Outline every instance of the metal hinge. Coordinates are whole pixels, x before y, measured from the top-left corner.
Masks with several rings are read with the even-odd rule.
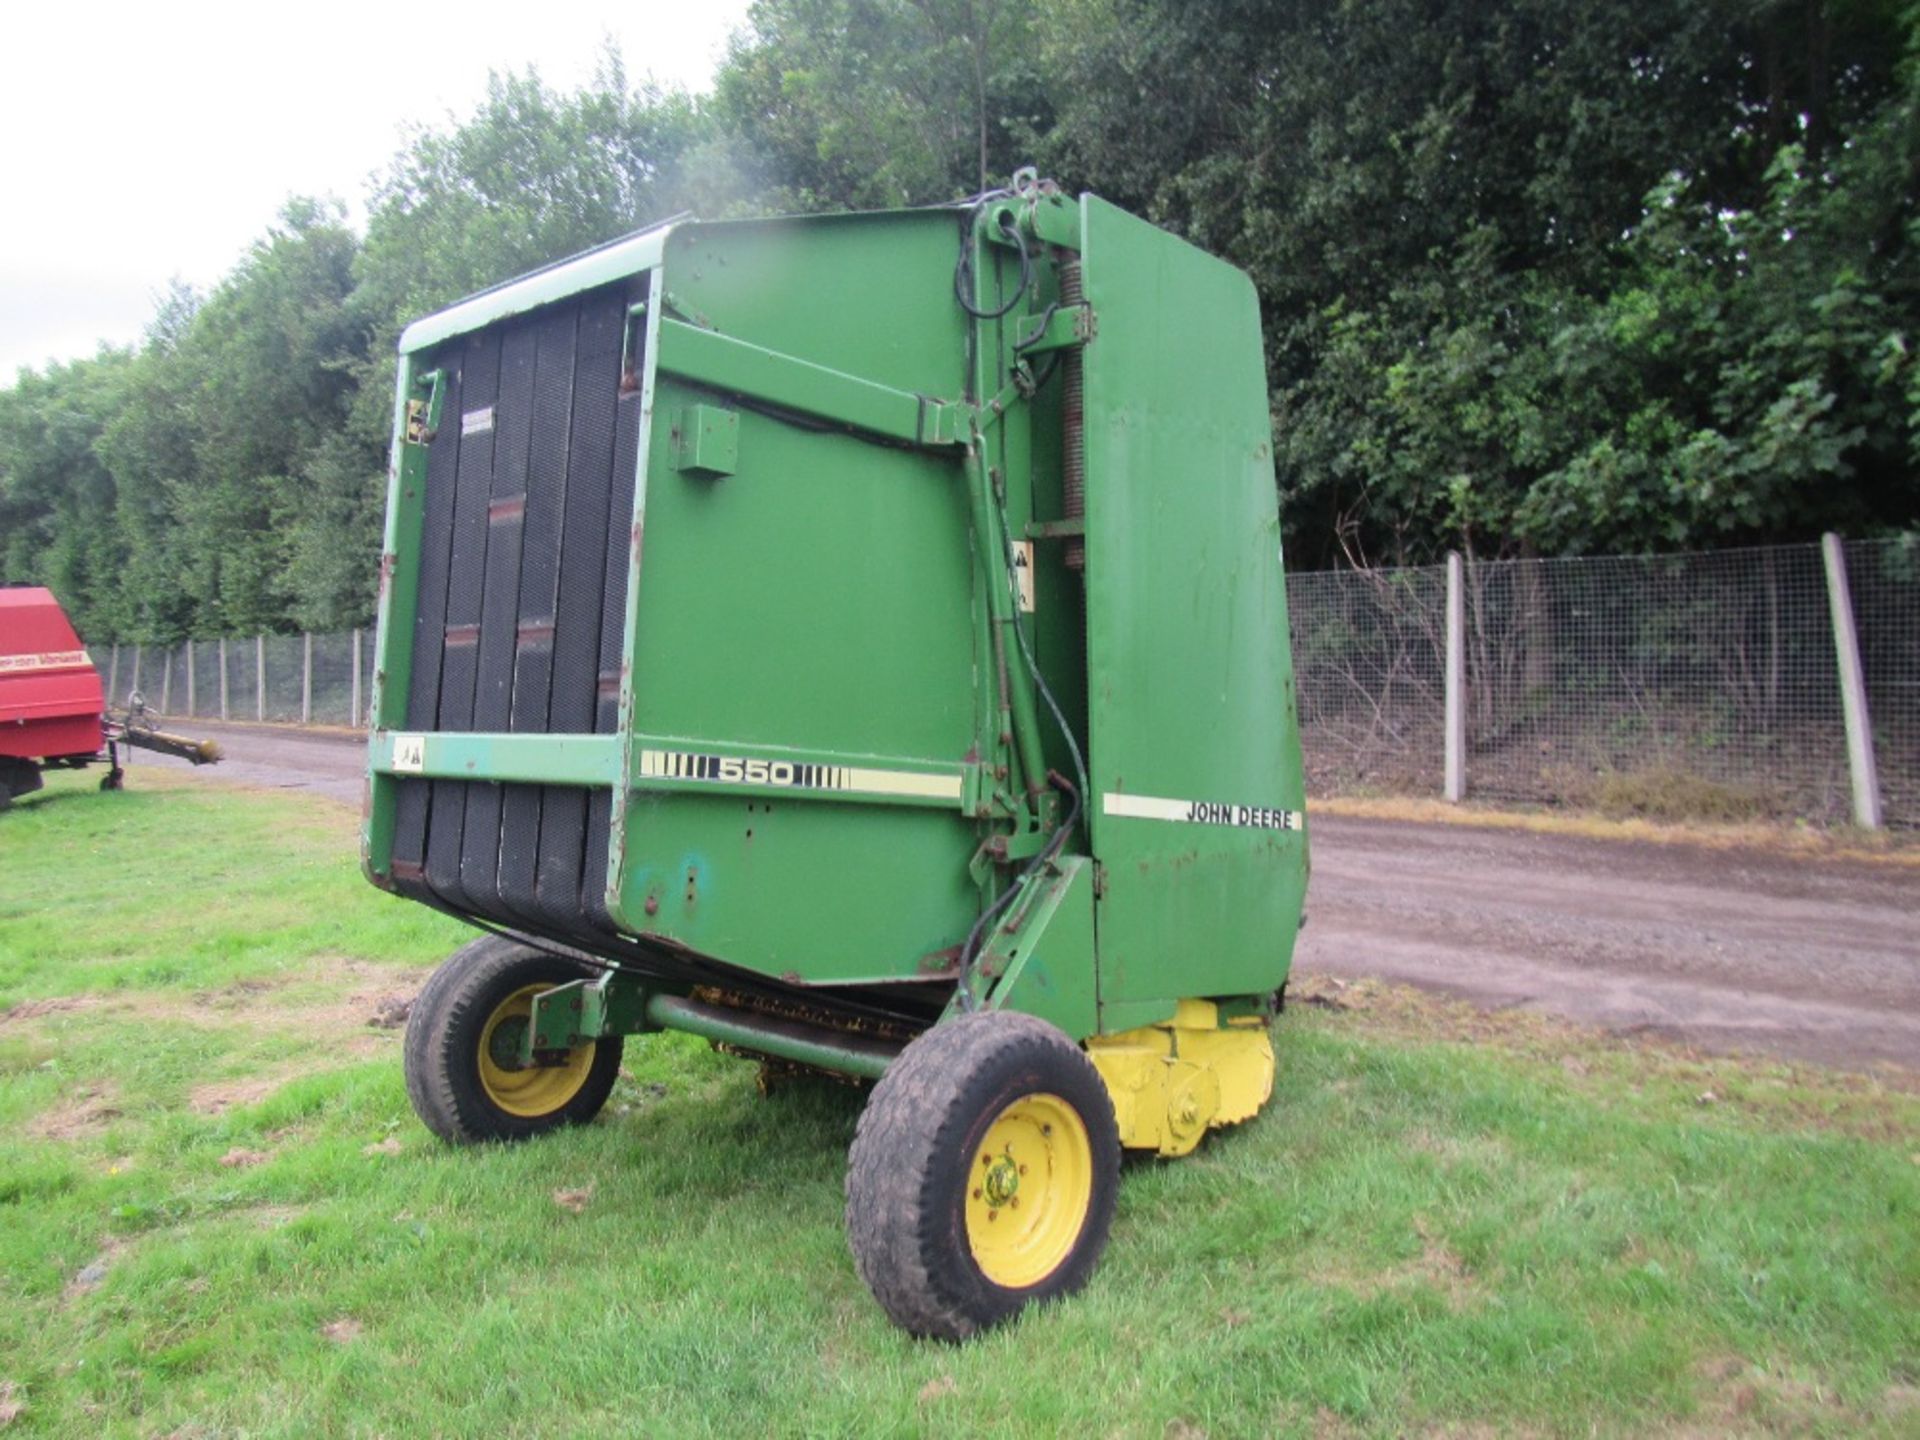
[[[1050,306],[1032,332],[1016,341],[1015,349],[1022,356],[1034,355],[1053,350],[1086,345],[1098,335],[1097,315],[1085,301],[1072,304]]]

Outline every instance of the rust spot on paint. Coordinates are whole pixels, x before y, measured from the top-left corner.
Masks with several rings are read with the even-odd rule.
[[[917,968],[922,975],[937,976],[948,974],[957,968],[960,960],[961,947],[955,946],[927,954],[920,959]]]
[[[449,625],[445,631],[445,646],[452,647],[477,645],[481,628],[478,624]]]

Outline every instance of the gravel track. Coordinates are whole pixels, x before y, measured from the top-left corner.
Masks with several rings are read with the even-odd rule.
[[[1517,831],[1314,816],[1313,875],[1298,962],[1306,971],[1390,979],[1459,996],[1489,1008],[1523,1007],[1626,1033],[1653,1033],[1716,1051],[1742,1050],[1853,1067],[1889,1062],[1920,1069],[1920,871],[1894,866],[1680,845],[1572,838]],[[364,762],[363,740],[351,734],[195,722],[178,727],[218,738],[227,759],[201,777],[261,787],[310,791],[358,807]]]

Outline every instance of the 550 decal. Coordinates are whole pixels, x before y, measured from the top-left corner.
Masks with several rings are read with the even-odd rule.
[[[961,799],[960,775],[902,771],[685,751],[642,749],[640,757],[640,778],[752,785],[820,791],[864,793],[954,801]]]

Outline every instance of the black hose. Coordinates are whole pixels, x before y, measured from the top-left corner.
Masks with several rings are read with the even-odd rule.
[[[970,293],[973,287],[973,226],[978,210],[968,211],[968,219],[954,273],[954,290],[957,301],[965,312],[975,320],[983,321],[1000,319],[1012,311],[1024,298],[1032,283],[1033,269],[1032,257],[1024,235],[1010,214],[1003,214],[1001,228],[1015,243],[1020,259],[1020,278],[1012,296],[996,309],[983,310],[974,305]]]

